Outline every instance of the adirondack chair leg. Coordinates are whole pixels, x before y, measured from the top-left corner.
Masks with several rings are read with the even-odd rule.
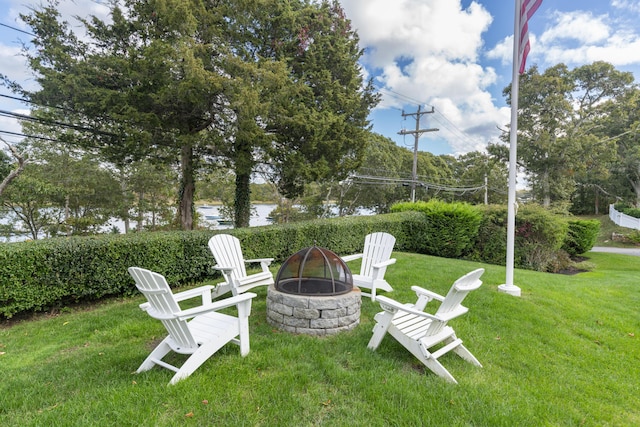
[[[181,380],[190,376],[196,370],[216,352],[228,342],[227,340],[216,340],[203,345],[187,359],[174,376],[169,383],[171,385]]]
[[[393,318],[393,313],[387,312],[383,312],[375,316],[376,324],[373,329],[373,334],[368,344],[368,348],[375,351],[377,349],[388,330],[390,325]]]
[[[137,370],[136,373],[143,372],[151,369],[157,364],[154,360],[161,360],[165,356],[171,351],[171,347],[167,344],[168,336],[159,344],[156,347],[143,362]]]
[[[461,344],[453,350],[455,353],[465,360],[479,367],[482,367],[482,365],[475,357],[464,345]]]
[[[424,365],[429,369],[437,375],[443,378],[451,383],[457,384],[457,381],[455,379],[443,365],[435,359],[430,357],[423,357],[421,360]]]
[[[246,356],[250,352],[249,329],[248,317],[250,316],[251,306],[250,301],[245,301],[247,302],[238,305],[239,331],[239,339],[240,353],[242,357]]]

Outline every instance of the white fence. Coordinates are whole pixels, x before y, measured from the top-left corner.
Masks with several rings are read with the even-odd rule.
[[[623,227],[635,229],[640,231],[640,218],[636,218],[617,211],[615,209],[612,203],[609,208],[609,216],[612,221],[616,224]]]

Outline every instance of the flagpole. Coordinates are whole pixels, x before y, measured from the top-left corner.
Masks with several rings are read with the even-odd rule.
[[[517,134],[518,102],[519,80],[519,50],[521,33],[520,28],[521,6],[521,0],[515,0],[514,38],[513,39],[513,67],[511,91],[511,112],[510,135],[509,166],[508,203],[507,234],[506,263],[506,276],[505,283],[497,287],[499,291],[515,296],[521,296],[521,289],[514,285],[514,263],[515,241],[515,220],[517,204],[516,195],[517,148]]]

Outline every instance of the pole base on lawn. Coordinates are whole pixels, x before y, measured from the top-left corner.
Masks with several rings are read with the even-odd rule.
[[[503,284],[498,286],[498,291],[506,293],[513,296],[516,296],[520,297],[521,295],[521,289],[518,287],[514,285]]]

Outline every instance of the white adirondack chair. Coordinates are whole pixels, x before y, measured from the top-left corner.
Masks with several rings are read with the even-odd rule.
[[[214,298],[229,291],[236,295],[240,294],[258,286],[267,286],[274,283],[273,273],[269,271],[269,266],[274,258],[265,258],[244,260],[239,239],[229,234],[217,234],[210,238],[208,245],[214,257],[217,264],[214,268],[222,272],[225,282],[218,285],[214,292]],[[246,263],[260,263],[262,271],[247,276]]]
[[[451,350],[467,361],[481,368],[480,362],[462,345],[462,340],[457,337],[454,330],[446,325],[448,321],[465,313],[469,310],[460,304],[469,292],[480,287],[482,283],[480,279],[485,270],[481,268],[469,273],[456,280],[445,297],[416,286],[412,286],[418,297],[416,304],[402,304],[383,296],[379,296],[377,300],[384,310],[375,316],[376,324],[373,330],[373,335],[368,344],[369,349],[376,350],[387,332],[406,348],[428,368],[438,375],[453,383],[458,383],[455,379],[438,360],[442,356]],[[434,299],[442,302],[434,315],[424,312],[427,303]],[[437,350],[431,351],[432,347],[442,344]]]
[[[165,278],[157,273],[137,267],[130,267],[128,271],[135,281],[136,286],[147,298],[148,302],[141,304],[140,308],[156,319],[161,320],[169,335],[153,350],[136,371],[138,373],[148,370],[157,365],[176,372],[169,384],[174,384],[190,375],[224,345],[229,342],[239,345],[241,355],[246,356],[250,350],[248,318],[251,310],[251,300],[257,294],[249,293],[211,302],[211,291],[214,286],[205,286],[173,294]],[[182,354],[191,354],[179,368],[161,360],[171,351]],[[178,303],[196,297],[202,297],[202,306],[182,310]],[[216,311],[233,306],[237,307],[238,317]]]
[[[353,274],[354,285],[371,290],[371,294],[363,292],[362,294],[370,296],[375,302],[377,290],[380,289],[389,292],[394,290],[384,278],[385,273],[388,266],[395,263],[396,259],[390,257],[396,240],[394,236],[388,233],[382,232],[368,234],[365,238],[363,253],[345,256],[341,257],[344,262],[348,262],[358,259],[362,259],[360,270],[360,274]]]

